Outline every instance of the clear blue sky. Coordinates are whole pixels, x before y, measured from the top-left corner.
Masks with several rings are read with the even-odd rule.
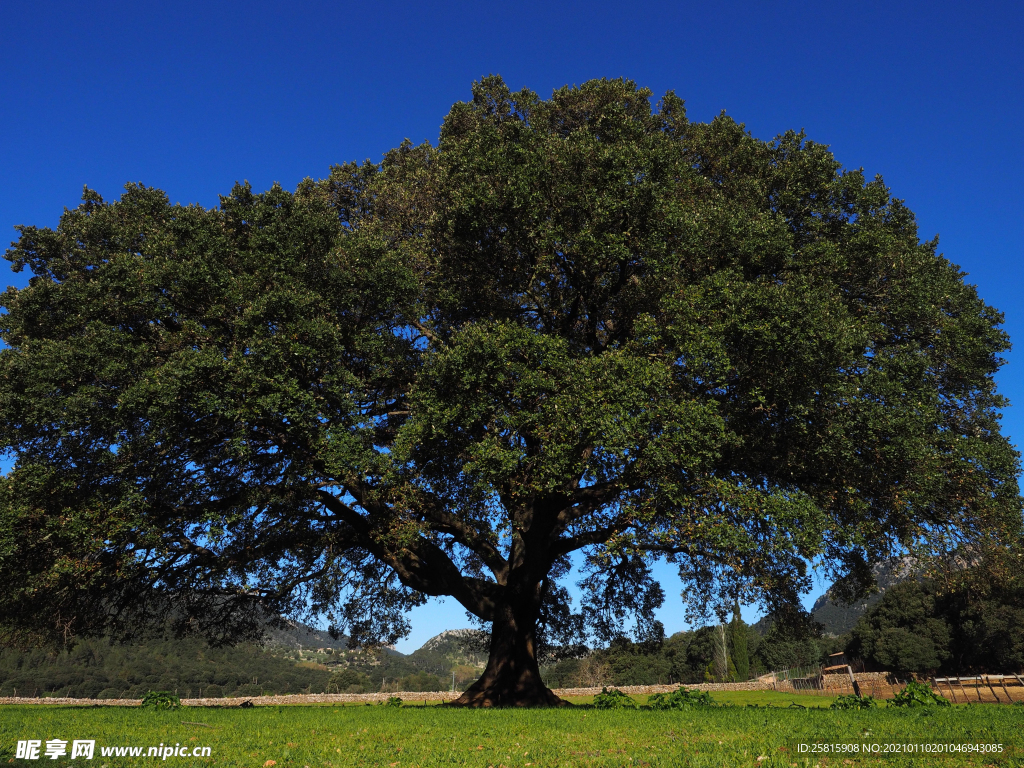
[[[379,157],[403,139],[436,141],[441,121],[453,102],[466,99],[474,79],[500,73],[514,90],[526,86],[545,96],[557,87],[599,77],[628,77],[660,94],[671,88],[686,100],[691,119],[708,120],[723,109],[765,140],[788,128],[804,128],[811,139],[829,144],[842,164],[881,175],[917,214],[923,239],[939,233],[941,250],[968,273],[985,299],[1006,313],[1006,328],[1014,339],[1024,339],[1024,253],[1024,4],[1017,2],[796,2],[460,3],[70,2],[6,0],[0,8],[0,235],[13,240],[15,224],[55,225],[64,206],[74,207],[85,184],[114,199],[128,180],[163,188],[174,201],[211,206],[240,179],[262,190],[276,180],[291,189],[305,176],[325,176],[331,163]],[[1002,391],[1018,404],[1006,413],[1005,429],[1018,443],[1024,433],[1024,357],[1013,351],[999,379]],[[464,624],[463,612],[451,603],[417,610],[413,635],[401,648],[415,647],[437,630]],[[671,585],[663,619],[670,631],[684,626]],[[23,286],[26,275],[10,275],[7,282]]]

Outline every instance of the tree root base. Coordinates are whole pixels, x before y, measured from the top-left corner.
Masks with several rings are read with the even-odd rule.
[[[521,691],[491,688],[483,688],[477,689],[472,685],[462,696],[443,705],[449,707],[486,708],[537,708],[570,707],[574,705],[555,695],[550,689],[544,688],[540,690]]]

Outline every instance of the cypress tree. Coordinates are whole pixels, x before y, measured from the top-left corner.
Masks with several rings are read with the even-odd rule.
[[[749,672],[750,668],[747,639],[747,626],[740,615],[738,602],[734,607],[733,617],[730,623],[730,630],[732,649],[732,657],[736,672],[736,680],[741,681],[749,680]]]

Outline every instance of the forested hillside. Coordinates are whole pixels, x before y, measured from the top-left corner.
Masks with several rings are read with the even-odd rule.
[[[172,690],[183,696],[258,695],[262,692],[288,693],[325,691],[330,677],[330,671],[314,665],[298,663],[273,651],[249,644],[214,649],[198,639],[163,640],[134,645],[112,644],[102,638],[78,641],[70,650],[55,652],[39,649],[23,652],[9,649],[0,650],[0,696],[64,696],[90,698],[139,698],[150,690]]]
[[[483,656],[464,642],[474,634],[467,630],[444,632],[408,656],[388,648],[372,651],[347,649],[347,638],[332,638],[325,632],[298,623],[287,628],[268,630],[264,645],[245,644],[217,649],[198,639],[156,640],[133,644],[113,644],[104,639],[83,639],[66,651],[0,649],[0,696],[63,696],[89,698],[137,698],[151,690],[172,690],[184,697],[256,696],[264,693],[333,692],[367,692],[383,690],[429,691],[450,689],[453,680],[460,689],[479,676]]]

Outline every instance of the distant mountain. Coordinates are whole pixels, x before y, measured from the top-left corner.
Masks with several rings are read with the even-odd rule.
[[[274,647],[292,650],[328,648],[339,650],[347,648],[348,637],[341,635],[334,640],[327,631],[314,628],[300,622],[287,621],[286,626],[281,628],[268,626],[264,635],[264,646]]]
[[[330,654],[334,662],[367,658],[369,661],[364,662],[375,666],[380,664],[379,656],[406,658],[406,655],[389,646],[371,650],[348,648],[348,637],[340,634],[335,640],[327,631],[315,628],[297,621],[285,620],[285,626],[281,627],[268,626],[264,632],[263,646],[270,651],[289,654],[297,651],[301,657],[307,654]]]
[[[833,589],[829,588],[813,605],[811,611],[812,618],[823,626],[823,630],[826,635],[837,636],[850,632],[862,615],[882,598],[886,590],[895,584],[912,577],[915,572],[913,562],[907,558],[898,558],[878,564],[873,570],[879,591],[849,605],[838,602],[833,596]],[[773,622],[771,615],[760,618],[752,627],[762,636],[767,633]]]
[[[812,617],[823,626],[826,634],[836,636],[844,634],[851,631],[861,616],[872,606],[880,600],[888,588],[913,576],[915,572],[913,561],[907,558],[898,558],[875,565],[873,571],[879,591],[850,605],[839,603],[833,599],[832,588],[826,591],[814,604],[811,611]]]
[[[455,630],[447,630],[429,639],[418,649],[408,656],[413,663],[424,664],[434,663],[436,659],[442,658],[450,665],[460,665],[476,667],[484,666],[488,657],[488,649],[489,633],[474,629],[459,629]]]

